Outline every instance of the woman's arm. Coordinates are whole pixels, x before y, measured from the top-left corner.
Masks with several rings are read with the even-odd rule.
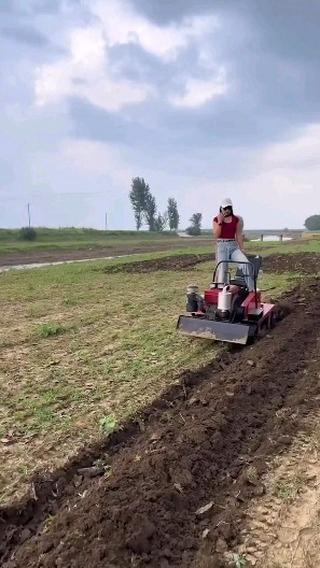
[[[240,217],[239,216],[239,221],[237,225],[236,234],[236,240],[238,244],[241,251],[243,251],[244,247],[243,229],[244,225],[243,219]]]
[[[223,216],[220,212],[218,216],[214,218],[213,223],[213,234],[216,239],[220,238],[222,231],[222,225],[224,217]]]

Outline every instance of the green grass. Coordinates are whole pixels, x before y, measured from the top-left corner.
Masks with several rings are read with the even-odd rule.
[[[278,481],[274,489],[274,494],[280,499],[285,502],[289,503],[293,502],[298,494],[305,489],[307,477],[301,474],[296,474],[291,477],[291,479]]]
[[[246,244],[246,250],[250,251],[254,251],[262,255],[275,253],[278,254],[291,254],[307,252],[312,253],[320,253],[320,238],[313,238],[315,239],[306,240],[302,239],[298,241],[289,242],[291,241],[279,243],[281,242],[275,242],[255,243],[251,242]]]
[[[246,557],[244,555],[234,554],[234,556],[233,560],[235,568],[246,568],[248,564],[247,563]]]
[[[152,240],[164,238],[173,238],[177,235],[173,232],[165,231],[157,233],[146,231],[140,231],[138,232],[133,230],[121,231],[107,231],[88,228],[76,228],[70,227],[54,229],[56,228],[44,228],[40,227],[36,228],[37,234],[37,240],[43,242],[56,242],[75,241],[73,240],[82,241],[108,239],[127,240],[130,238],[138,236],[140,240]],[[0,229],[0,242],[19,241],[19,229]]]
[[[38,330],[41,337],[47,338],[47,337],[59,335],[59,334],[64,333],[65,329],[61,324],[49,322],[50,323],[45,323],[40,325]]]
[[[23,241],[19,238],[19,229],[0,229],[0,254],[9,254],[15,252],[47,251],[86,250],[97,248],[112,248],[118,246],[127,246],[132,248],[134,246],[145,246],[149,244],[160,243],[162,244],[167,243],[170,247],[174,242],[181,243],[181,238],[177,236],[175,232],[166,231],[158,233],[154,233],[146,231],[102,231],[91,229],[63,228],[59,229],[37,228],[37,236],[36,240],[31,242]]]
[[[62,253],[68,251],[91,250],[104,248],[107,255],[109,249],[111,254],[115,248],[127,248],[128,252],[138,247],[145,247],[166,246],[168,250],[188,247],[201,248],[209,251],[213,248],[212,236],[209,231],[205,232],[199,237],[194,237],[190,239],[182,239],[173,232],[167,231],[160,233],[155,233],[147,231],[106,231],[84,228],[66,228],[54,229],[37,227],[37,239],[32,242],[22,241],[19,237],[19,229],[0,229],[0,256],[15,253],[50,252]],[[255,243],[247,243],[247,248],[260,250],[277,249],[286,251],[288,246],[293,246],[288,242],[279,243],[275,242]],[[309,247],[317,246],[311,242]],[[301,246],[297,243],[296,247],[300,250]],[[313,241],[320,243],[320,238]]]
[[[112,433],[118,426],[118,424],[116,420],[113,416],[105,416],[100,419],[99,424],[100,428],[104,435],[108,435]]]
[[[61,464],[83,444],[89,444],[133,416],[159,396],[162,391],[175,383],[183,370],[195,369],[212,361],[224,347],[210,342],[186,339],[176,334],[175,326],[178,314],[184,311],[186,285],[195,279],[202,289],[210,283],[213,262],[206,262],[186,271],[162,271],[145,274],[105,273],[102,269],[109,264],[128,262],[128,258],[116,260],[64,265],[21,272],[15,271],[0,274],[0,301],[2,305],[2,324],[0,330],[1,365],[0,386],[2,395],[0,405],[0,426],[1,438],[13,430],[15,438],[9,452],[0,444],[1,463],[0,490],[3,502],[24,491],[31,474],[38,468],[53,468]],[[287,273],[274,275],[264,273],[259,287],[274,296],[274,290],[279,295],[294,284],[299,275]],[[144,258],[167,256],[168,252],[134,257],[135,261]],[[303,250],[310,249],[310,244],[306,243]]]

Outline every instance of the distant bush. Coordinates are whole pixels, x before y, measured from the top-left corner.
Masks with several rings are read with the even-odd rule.
[[[32,227],[24,227],[20,229],[19,234],[19,238],[22,240],[30,241],[34,241],[37,237],[37,233],[35,229]]]
[[[190,219],[191,224],[188,228],[187,226],[186,232],[188,235],[197,236],[201,234],[202,213],[194,213]]]
[[[309,217],[308,217],[305,222],[305,226],[308,230],[313,231],[315,231],[320,230],[320,215],[313,215]]]
[[[190,226],[186,228],[186,233],[191,236],[199,236],[201,233],[201,229],[198,227],[192,226]]]

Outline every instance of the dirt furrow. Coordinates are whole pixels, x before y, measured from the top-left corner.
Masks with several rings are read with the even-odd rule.
[[[320,414],[318,409],[302,418],[303,430],[297,434],[290,449],[273,459],[268,472],[261,479],[265,489],[264,495],[256,498],[249,502],[241,532],[240,543],[235,552],[253,566],[271,568],[291,568],[293,565],[298,568],[314,568],[319,565],[320,555],[319,523],[320,513],[320,467],[319,460],[320,438]],[[308,374],[315,373],[319,378],[320,359],[313,360],[307,370]],[[282,407],[277,414],[283,418],[287,415],[287,409]],[[296,417],[290,415],[289,420],[297,419],[301,407],[296,407]]]
[[[131,262],[110,266],[106,266],[101,270],[106,273],[116,273],[120,272],[133,273],[147,273],[162,270],[172,270],[176,271],[181,270],[187,270],[204,262],[212,261],[212,265],[214,265],[214,253],[208,254],[197,254],[177,255],[165,257],[158,259],[153,259],[138,261],[131,260]],[[263,269],[268,272],[280,273],[289,272],[293,272],[297,274],[313,274],[317,272],[317,265],[319,264],[320,256],[314,253],[297,253],[295,254],[269,255],[263,258]]]
[[[33,524],[31,518],[27,519],[24,529],[17,527],[17,515],[13,518],[7,510],[2,512],[3,528],[7,538],[3,553],[3,567],[10,568],[50,566],[79,568],[84,566],[117,568],[150,566],[156,568],[225,566],[227,555],[237,545],[247,503],[252,497],[263,493],[264,489],[260,480],[270,457],[288,445],[300,427],[300,419],[314,408],[319,390],[319,378],[304,372],[312,359],[318,356],[319,344],[315,339],[315,329],[319,323],[320,303],[319,281],[289,294],[287,300],[292,307],[291,313],[270,335],[250,348],[234,351],[227,362],[222,361],[220,371],[214,368],[184,376],[180,388],[176,389],[139,424],[141,432],[123,444],[114,454],[100,456],[105,467],[103,476],[89,480],[78,472],[64,490],[64,499],[59,501],[57,510],[41,522]],[[286,408],[286,418],[281,420],[279,410]]]

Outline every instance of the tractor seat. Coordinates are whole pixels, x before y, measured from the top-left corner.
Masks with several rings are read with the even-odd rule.
[[[249,255],[247,257],[249,262],[253,265],[253,274],[254,278],[257,278],[262,265],[262,257],[258,255],[257,256]],[[241,267],[241,263],[240,265],[237,269],[236,274],[236,281],[237,279],[241,280],[244,276],[244,271],[246,267],[245,266]]]
[[[230,284],[233,285],[240,287],[245,287],[246,285],[246,283],[244,277],[241,277],[237,275],[237,277],[233,279],[230,280]]]
[[[230,285],[231,284],[239,286],[246,286],[245,277],[245,271],[247,267],[245,266],[241,267],[241,263],[237,268],[235,276],[235,278],[230,281]],[[262,257],[257,255],[258,256],[248,255],[247,257],[249,262],[252,264],[253,268],[253,272],[252,276],[256,279],[257,279],[262,263]]]

